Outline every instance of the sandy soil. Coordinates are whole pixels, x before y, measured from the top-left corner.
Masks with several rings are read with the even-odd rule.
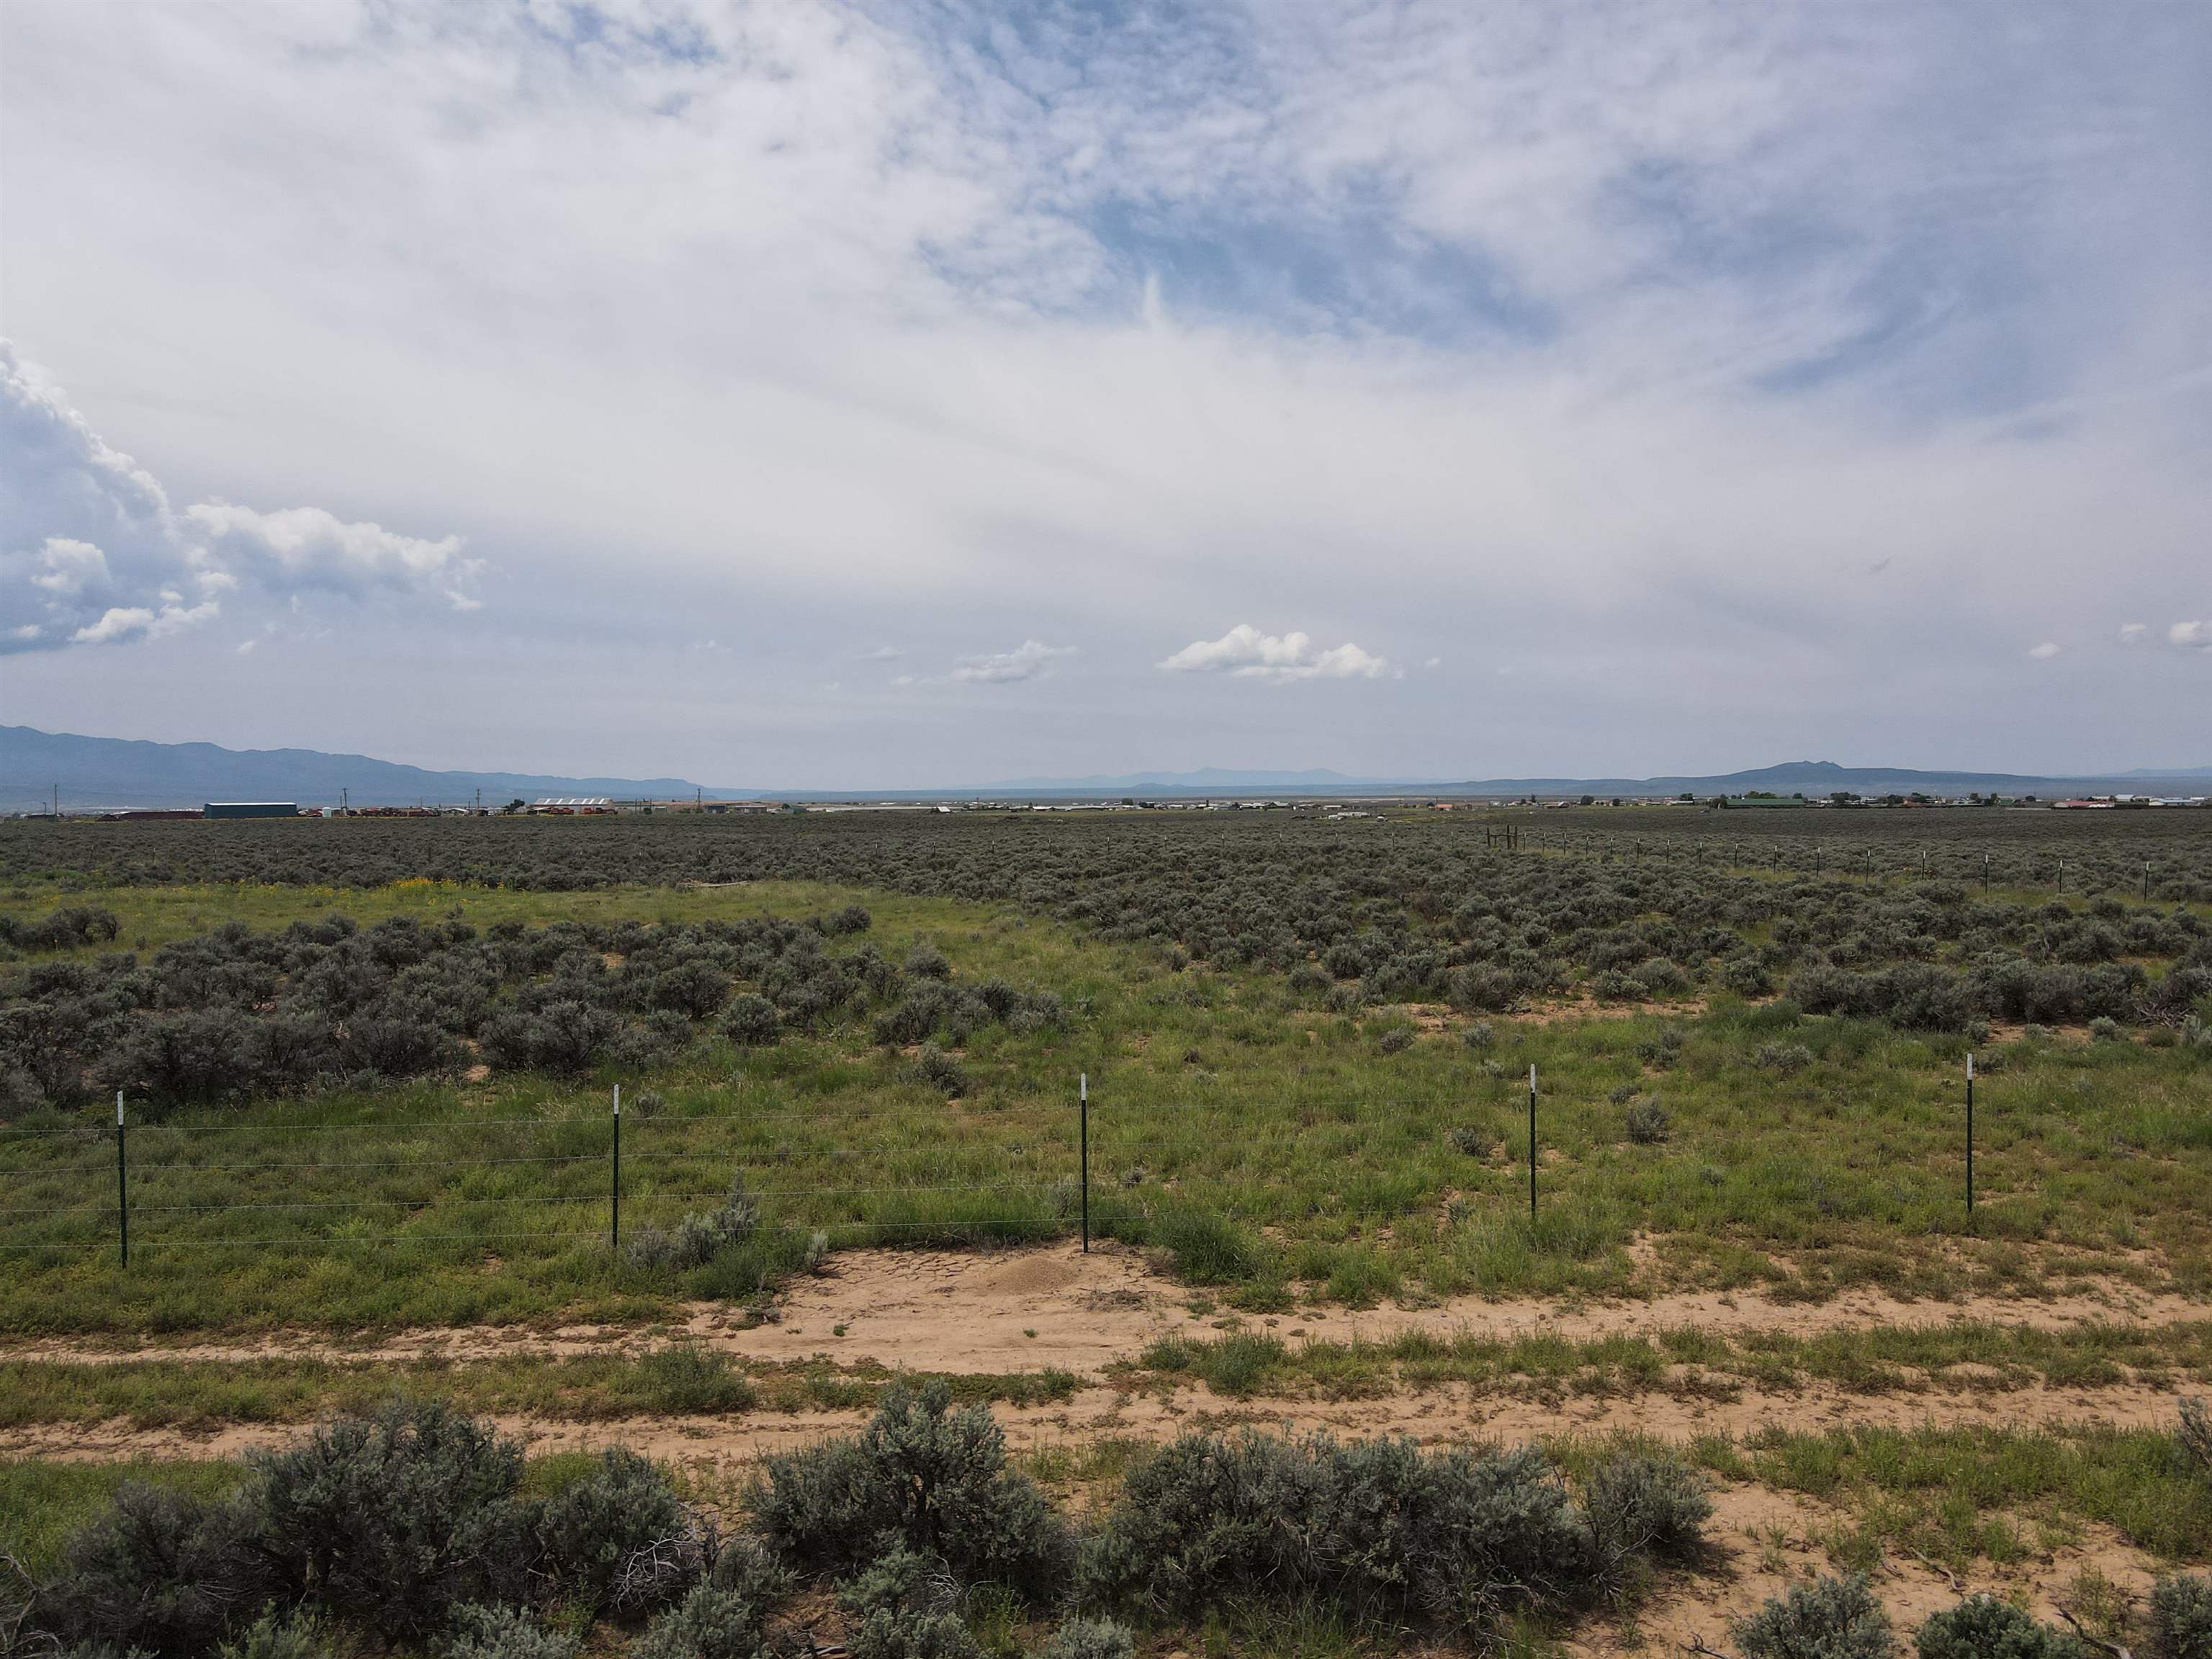
[[[85,1363],[153,1358],[218,1361],[289,1357],[388,1360],[640,1352],[679,1340],[696,1340],[739,1358],[777,1362],[827,1358],[957,1374],[1007,1373],[1056,1368],[1091,1376],[1171,1333],[1214,1335],[1224,1314],[1192,1314],[1193,1293],[1154,1272],[1139,1250],[1103,1242],[1085,1256],[1073,1243],[1007,1251],[858,1250],[836,1254],[829,1273],[797,1281],[784,1301],[780,1322],[744,1328],[739,1311],[721,1304],[695,1304],[680,1321],[652,1328],[470,1327],[407,1332],[350,1342],[320,1333],[280,1333],[252,1340],[161,1344],[64,1340],[0,1345],[0,1358]],[[1820,1304],[1775,1300],[1751,1292],[1699,1292],[1614,1301],[1455,1298],[1427,1306],[1354,1310],[1330,1305],[1244,1321],[1286,1340],[1388,1339],[1409,1330],[1505,1339],[1546,1334],[1575,1340],[1692,1327],[1721,1334],[1783,1330],[1799,1335],[1881,1326],[1942,1324],[1960,1319],[2052,1330],[2095,1321],[2154,1325],[2212,1318],[2212,1304],[2112,1282],[2096,1293],[2033,1299],[1991,1297],[1905,1303],[1870,1290],[1850,1291]]]
[[[1080,1389],[1064,1403],[992,1407],[1012,1444],[1022,1449],[1082,1444],[1111,1437],[1158,1442],[1188,1430],[1250,1427],[1296,1434],[1323,1430],[1345,1439],[1404,1433],[1425,1444],[1523,1442],[1540,1437],[1630,1431],[1676,1441],[1709,1433],[1743,1437],[1773,1426],[1814,1432],[1845,1425],[1906,1428],[1999,1424],[2012,1428],[2101,1423],[2124,1427],[2171,1425],[2176,1401],[2170,1390],[2140,1385],[2090,1389],[2021,1389],[1990,1397],[1971,1393],[1863,1395],[1819,1386],[1770,1394],[1753,1388],[1728,1401],[1651,1392],[1619,1398],[1502,1399],[1452,1386],[1359,1400],[1231,1400],[1200,1387],[1127,1392],[1101,1385]],[[562,1451],[619,1444],[705,1468],[735,1468],[772,1453],[859,1427],[868,1413],[858,1410],[566,1420],[495,1415],[501,1432],[522,1437],[538,1451]],[[138,1428],[122,1418],[100,1423],[39,1425],[0,1430],[0,1454],[101,1460],[124,1455],[225,1457],[254,1446],[289,1442],[302,1431],[297,1424],[237,1424],[205,1428]]]

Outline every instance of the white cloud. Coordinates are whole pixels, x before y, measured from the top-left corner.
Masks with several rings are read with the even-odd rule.
[[[1281,636],[1265,635],[1251,625],[1240,623],[1218,640],[1195,641],[1158,663],[1157,667],[1170,672],[1225,672],[1237,677],[1284,679],[1378,678],[1395,672],[1388,661],[1351,642],[1317,652],[1307,633],[1295,631]]]
[[[2185,648],[2212,651],[2212,619],[2179,621],[2169,629],[2167,637],[2170,643]]]
[[[2148,637],[2148,630],[2147,624],[2140,623],[2128,623],[2121,625],[2118,636],[2122,643],[2129,645],[2142,643]]]
[[[183,631],[214,619],[219,613],[218,603],[210,600],[188,607],[172,589],[161,594],[161,605],[158,610],[143,606],[108,608],[96,621],[77,629],[69,638],[71,644],[112,643],[136,638],[156,638]]]
[[[321,508],[297,507],[265,513],[221,501],[190,506],[182,517],[219,563],[231,569],[247,571],[271,590],[289,592],[319,588],[359,595],[376,587],[419,592],[435,587],[452,600],[456,591],[437,584],[453,578],[474,579],[482,564],[460,557],[461,538],[453,536],[433,541],[386,531],[375,523],[348,523]],[[458,608],[473,608],[463,595]]]
[[[1054,647],[1031,638],[1008,652],[963,658],[947,677],[956,682],[996,684],[1024,681],[1047,672],[1054,659],[1076,654],[1074,647]]]
[[[89,543],[63,537],[48,537],[42,548],[40,561],[45,568],[30,578],[32,584],[58,596],[71,597],[82,592],[88,584],[104,585],[111,579],[102,550]]]
[[[2055,641],[2045,641],[2029,648],[2027,654],[2032,658],[2039,660],[2046,660],[2057,657],[2061,653],[2062,647]]]
[[[316,589],[356,596],[375,590],[406,596],[441,592],[459,611],[478,607],[465,588],[482,572],[482,562],[463,557],[459,537],[420,540],[308,507],[267,513],[219,501],[191,506],[179,514],[155,477],[101,439],[52,383],[0,340],[0,496],[8,505],[0,557],[0,649],[47,649],[161,637],[204,625],[222,615],[222,597],[249,586],[258,601],[294,602]]]

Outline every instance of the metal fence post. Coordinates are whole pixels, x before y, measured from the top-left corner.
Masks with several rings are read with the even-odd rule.
[[[1973,1055],[1971,1052],[1966,1055],[1966,1191],[1969,1227],[1971,1231],[1974,1224],[1976,1200],[1974,1175],[1974,1091],[1975,1073]]]
[[[1087,1073],[1079,1073],[1079,1098],[1080,1152],[1081,1227],[1082,1249],[1086,1255],[1090,1249],[1090,1194],[1088,1145]]]
[[[1537,1124],[1537,1075],[1535,1064],[1532,1061],[1528,1074],[1528,1158],[1529,1214],[1532,1224],[1536,1220],[1538,1190]]]
[[[116,1097],[116,1134],[119,1243],[122,1267],[128,1269],[130,1251],[128,1224],[126,1134],[123,1091],[118,1089]]]
[[[617,1083],[613,1088],[613,1107],[611,1166],[611,1248],[615,1254],[619,1255],[620,1200],[621,1193],[620,1169],[621,1115],[620,1085]]]

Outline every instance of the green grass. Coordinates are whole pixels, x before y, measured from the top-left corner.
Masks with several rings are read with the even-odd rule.
[[[1827,1540],[1830,1554],[1841,1565],[1866,1568],[1886,1549],[1913,1549],[1959,1571],[1979,1559],[2005,1563],[2031,1553],[2032,1526],[2063,1531],[2087,1521],[2111,1527],[2127,1541],[2165,1561],[2195,1564],[2212,1557],[2212,1479],[2182,1462],[2169,1433],[2087,1427],[2063,1431],[2023,1431],[1996,1428],[1843,1429],[1820,1434],[1774,1432],[1747,1442],[1740,1455],[1752,1479],[1836,1506],[1848,1518]]]
[[[737,1363],[712,1350],[679,1345],[640,1356],[516,1357],[464,1362],[273,1358],[238,1361],[138,1360],[97,1364],[40,1361],[0,1361],[0,1430],[122,1420],[135,1429],[204,1430],[223,1425],[304,1424],[332,1413],[366,1413],[394,1398],[438,1399],[473,1413],[552,1421],[598,1422],[645,1416],[721,1416],[762,1410],[782,1413],[862,1409],[871,1406],[895,1373],[878,1362],[842,1366],[827,1360]],[[962,1374],[944,1378],[957,1399],[969,1403],[1045,1404],[1072,1397],[1079,1379],[1063,1370],[1006,1374]]]
[[[1203,1382],[1214,1392],[1233,1397],[1363,1397],[1458,1384],[1482,1392],[1545,1399],[1663,1393],[1687,1397],[1729,1397],[1752,1385],[1771,1392],[1820,1383],[1858,1394],[1950,1392],[1993,1395],[2035,1386],[2087,1388],[2140,1382],[2161,1386],[2212,1382],[2212,1323],[2191,1322],[2154,1328],[2094,1323],[2055,1331],[1963,1320],[1937,1326],[1870,1327],[1802,1337],[1780,1330],[1729,1336],[1692,1327],[1577,1341],[1550,1334],[1502,1339],[1413,1331],[1384,1341],[1285,1340],[1269,1334],[1236,1330],[1217,1338],[1170,1335],[1113,1373],[1127,1384]]]
[[[544,921],[796,915],[862,902],[888,954],[933,939],[964,979],[995,975],[1059,992],[1072,1013],[1065,1031],[981,1031],[963,1056],[972,1090],[950,1103],[850,1024],[758,1051],[707,1040],[656,1070],[568,1081],[509,1074],[193,1112],[131,1129],[132,1264],[123,1271],[114,1240],[113,1143],[101,1109],[27,1117],[1,1138],[0,1333],[168,1333],[308,1325],[342,1330],[578,1319],[647,1323],[692,1297],[744,1300],[786,1271],[815,1229],[838,1246],[1066,1237],[1077,1223],[1075,1073],[1090,1074],[1093,1229],[1160,1247],[1174,1269],[1255,1310],[1315,1294],[1358,1306],[1406,1295],[1540,1295],[1742,1285],[1813,1298],[1863,1284],[1908,1297],[2063,1288],[2072,1278],[2126,1275],[2192,1291],[2212,1285],[2212,1218],[2199,1198],[2212,1169],[2211,1066],[2198,1052],[2136,1043],[2014,1042],[1978,1097],[1980,1215],[1966,1230],[1959,1080],[1965,1042],[1718,999],[1710,1012],[1536,1024],[1492,1015],[1493,1045],[1469,1050],[1458,1017],[1392,1055],[1372,1039],[1403,1010],[1332,1013],[1261,970],[1174,969],[1159,946],[1112,944],[997,906],[800,884],[553,893],[409,883],[362,891],[249,886],[86,890],[150,947],[234,919],[265,927],[325,911]],[[711,1206],[741,1170],[778,1226],[753,1255],[688,1277],[629,1267],[607,1248],[608,1097],[615,1082],[665,1103],[623,1123],[623,1223],[633,1229]],[[1659,1094],[1673,1125],[1665,1146],[1631,1145],[1614,1091]],[[1525,1073],[1540,1076],[1540,1209],[1527,1218]],[[1803,1043],[1814,1063],[1786,1076],[1754,1063],[1768,1042]],[[1486,1130],[1496,1151],[1471,1158],[1451,1138],[1462,1125]],[[1639,1270],[1626,1247],[1641,1235],[1656,1244],[1656,1265]]]

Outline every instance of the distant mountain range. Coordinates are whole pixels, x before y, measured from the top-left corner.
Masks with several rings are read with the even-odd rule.
[[[37,811],[58,795],[64,809],[197,806],[207,801],[272,799],[334,805],[343,793],[354,805],[461,804],[557,796],[855,800],[933,800],[1004,798],[1410,795],[1658,797],[1772,792],[1780,794],[1990,793],[2051,796],[2092,793],[2203,793],[2212,768],[2139,769],[2124,773],[2064,776],[1844,767],[1830,762],[1796,762],[1730,774],[1629,778],[1407,779],[1354,777],[1330,770],[1273,771],[1223,769],[1059,778],[1038,777],[932,791],[792,791],[707,787],[680,778],[624,779],[499,772],[436,771],[365,757],[305,750],[234,750],[208,744],[169,744],[0,726],[0,812]]]
[[[500,772],[437,771],[359,756],[296,749],[240,751],[204,743],[173,744],[47,732],[24,726],[0,726],[0,811],[21,811],[52,800],[57,787],[63,808],[193,806],[222,800],[287,800],[306,805],[336,804],[343,791],[354,805],[464,804],[475,800],[478,790],[489,805],[556,794],[667,798],[693,795],[699,787],[685,780],[586,778]]]
[[[1834,763],[1807,761],[1724,774],[1628,778],[1522,777],[1477,780],[1440,778],[1356,778],[1329,771],[1250,772],[1209,769],[1194,772],[1015,780],[984,787],[984,794],[1084,795],[1116,793],[1170,795],[1272,793],[1285,794],[1455,794],[1508,799],[1528,795],[1660,798],[1682,793],[1741,795],[1755,791],[1824,798],[1838,791],[1866,795],[1893,793],[2042,795],[2089,792],[2160,793],[2146,785],[2180,786],[2212,779],[2212,767],[2130,771],[2100,775],[2048,775],[1844,767]]]

